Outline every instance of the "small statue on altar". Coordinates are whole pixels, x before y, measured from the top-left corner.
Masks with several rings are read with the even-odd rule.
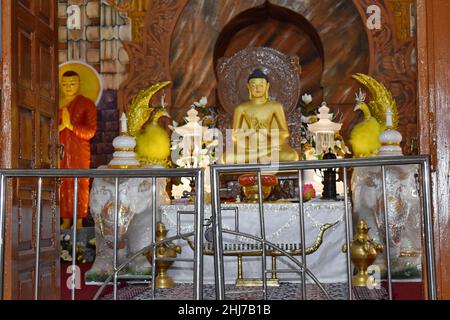
[[[94,102],[89,98],[81,94],[80,89],[81,84],[80,80],[80,76],[77,72],[69,70],[63,73],[60,84],[61,92],[61,97],[59,107],[59,134],[60,142],[63,146],[63,155],[62,153],[59,168],[78,168],[89,169],[90,165],[90,140],[94,137],[97,127],[97,111]],[[74,178],[62,178],[60,193],[60,215],[63,221],[60,229],[66,229],[70,228],[73,215]],[[78,197],[77,228],[81,228],[83,219],[87,217],[88,213],[89,189],[89,178],[80,178],[78,181]]]
[[[283,107],[279,102],[269,99],[269,91],[270,85],[267,75],[258,68],[252,72],[248,78],[248,85],[249,99],[236,107],[234,113],[233,119],[232,150],[226,150],[223,159],[223,163],[258,163],[272,161],[280,162],[299,161],[299,156],[296,150],[289,145],[289,131]]]

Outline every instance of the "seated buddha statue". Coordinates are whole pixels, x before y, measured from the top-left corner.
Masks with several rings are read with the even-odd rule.
[[[223,162],[228,164],[239,163],[259,163],[299,161],[299,154],[289,144],[289,131],[283,107],[280,103],[269,99],[269,91],[270,85],[267,75],[259,69],[255,69],[249,76],[247,85],[249,96],[248,100],[238,105],[234,110],[233,121],[232,140],[224,154],[223,158]]]

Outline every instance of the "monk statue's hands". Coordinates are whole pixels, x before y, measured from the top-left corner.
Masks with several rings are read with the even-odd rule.
[[[67,107],[63,107],[62,109],[61,107],[62,117],[62,122],[59,126],[59,132],[60,132],[66,128],[72,131],[73,131],[73,125],[71,124],[69,111],[68,111]]]

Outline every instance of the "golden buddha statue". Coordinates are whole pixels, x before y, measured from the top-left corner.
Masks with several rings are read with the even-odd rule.
[[[232,148],[232,150],[227,149],[223,157],[223,162],[228,164],[237,163],[253,163],[280,162],[299,161],[299,154],[289,144],[289,131],[283,107],[280,103],[269,99],[269,92],[270,84],[267,77],[260,69],[256,69],[249,75],[247,87],[249,94],[249,100],[238,105],[235,109],[233,119]]]

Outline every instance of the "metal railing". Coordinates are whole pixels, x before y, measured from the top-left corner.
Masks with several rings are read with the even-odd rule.
[[[195,178],[195,201],[194,230],[193,234],[195,247],[193,262],[194,270],[193,298],[200,301],[203,297],[203,254],[202,250],[203,244],[203,233],[204,203],[203,199],[204,191],[204,169],[193,168],[185,169],[158,169],[151,168],[147,169],[17,169],[0,169],[0,300],[3,299],[4,277],[5,232],[7,189],[7,180],[11,178],[24,177],[33,177],[38,179],[37,190],[35,262],[34,283],[34,300],[39,299],[40,256],[41,246],[40,239],[42,196],[42,178],[74,178],[74,198],[72,248],[72,271],[76,269],[76,253],[77,233],[76,224],[77,218],[78,178],[115,178],[114,209],[114,218],[113,273],[107,280],[113,279],[113,298],[117,299],[117,282],[120,277],[118,273],[129,262],[145,250],[152,249],[153,254],[152,265],[152,297],[155,297],[155,283],[156,261],[166,259],[156,257],[155,248],[161,244],[177,239],[173,237],[160,241],[156,241],[156,218],[157,214],[156,199],[156,178],[187,177]],[[117,257],[119,200],[119,190],[120,178],[151,178],[152,202],[152,240],[148,247],[142,249],[119,266]],[[72,285],[71,292],[72,300],[76,299],[75,285]]]
[[[432,300],[436,299],[436,285],[434,252],[432,239],[433,235],[433,230],[431,212],[430,165],[428,156],[398,156],[393,157],[306,161],[281,163],[277,167],[277,173],[288,172],[296,172],[299,183],[299,202],[300,232],[302,252],[302,260],[300,261],[266,239],[261,174],[265,172],[274,173],[274,164],[247,164],[225,165],[212,165],[211,170],[212,208],[214,235],[214,259],[216,294],[216,298],[221,300],[225,299],[225,282],[222,233],[226,233],[249,238],[261,243],[262,269],[261,277],[263,281],[263,298],[267,299],[267,273],[272,272],[266,266],[266,253],[269,248],[275,249],[285,254],[286,258],[295,263],[299,268],[301,275],[302,295],[306,298],[306,275],[310,276],[328,298],[327,292],[306,266],[305,247],[305,226],[302,187],[302,171],[312,169],[343,168],[344,195],[345,243],[350,249],[351,218],[349,203],[347,169],[359,167],[381,167],[382,181],[382,190],[384,206],[384,229],[386,234],[385,245],[387,253],[387,271],[388,297],[392,299],[392,288],[391,265],[389,248],[390,240],[387,207],[386,178],[386,166],[407,165],[419,165],[421,174],[423,236],[425,244],[425,256],[428,298]],[[260,227],[260,237],[255,236],[222,228],[222,209],[220,195],[220,176],[226,174],[248,173],[250,172],[256,173],[257,177]],[[352,265],[349,248],[347,250],[347,269],[348,295],[349,299],[353,299],[352,282]]]

